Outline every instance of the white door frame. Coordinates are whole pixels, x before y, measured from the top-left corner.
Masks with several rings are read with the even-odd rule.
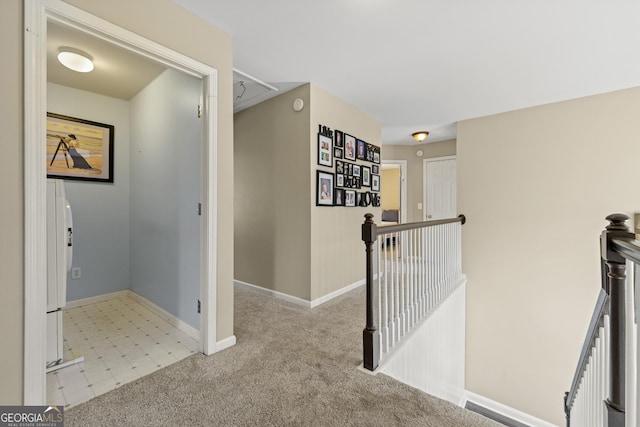
[[[24,405],[44,405],[46,400],[46,207],[46,148],[44,143],[46,131],[46,42],[46,24],[48,20],[69,26],[154,60],[167,66],[203,80],[202,133],[202,147],[201,200],[203,209],[201,223],[202,235],[201,246],[200,299],[202,303],[200,318],[200,349],[207,355],[216,352],[217,198],[217,70],[72,6],[59,0],[25,0],[24,71],[24,299],[24,354],[23,391]]]
[[[446,160],[456,160],[456,155],[447,156],[432,158],[428,158],[423,160],[423,179],[422,183],[423,189],[422,193],[423,199],[423,221],[428,221],[427,214],[427,210],[428,212],[426,201],[427,203],[427,187],[426,183],[427,179],[427,167],[428,163]],[[456,192],[457,195],[457,189]]]
[[[396,164],[400,166],[400,223],[407,223],[407,160],[381,160],[381,164]]]

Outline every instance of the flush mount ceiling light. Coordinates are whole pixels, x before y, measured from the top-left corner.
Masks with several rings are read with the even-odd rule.
[[[58,58],[59,62],[66,67],[74,71],[86,73],[92,71],[94,68],[92,57],[86,53],[74,48],[66,47],[59,48]]]
[[[425,131],[420,131],[412,133],[412,136],[416,142],[421,142],[425,140],[429,134],[429,132]]]

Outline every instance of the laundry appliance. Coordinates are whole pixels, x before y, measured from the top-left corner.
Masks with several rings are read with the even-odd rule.
[[[71,207],[66,198],[64,181],[57,179],[47,179],[47,298],[47,310],[46,319],[47,325],[46,362],[48,371],[62,363],[63,355],[63,317],[62,308],[66,305],[67,273],[71,270],[73,250],[73,228]]]

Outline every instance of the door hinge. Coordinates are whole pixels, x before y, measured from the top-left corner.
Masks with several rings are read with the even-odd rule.
[[[197,313],[201,313],[201,303],[199,299],[198,298],[197,305]]]
[[[198,215],[201,216],[202,214],[202,204],[200,203],[198,203],[198,207],[197,212],[198,210]]]

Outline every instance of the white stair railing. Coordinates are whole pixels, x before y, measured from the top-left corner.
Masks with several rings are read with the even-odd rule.
[[[396,344],[411,330],[415,327],[455,290],[462,281],[461,228],[465,221],[464,215],[452,219],[405,224],[378,228],[372,219],[372,215],[367,213],[365,222],[362,227],[367,256],[367,325],[363,333],[364,355],[364,367],[373,371]]]

